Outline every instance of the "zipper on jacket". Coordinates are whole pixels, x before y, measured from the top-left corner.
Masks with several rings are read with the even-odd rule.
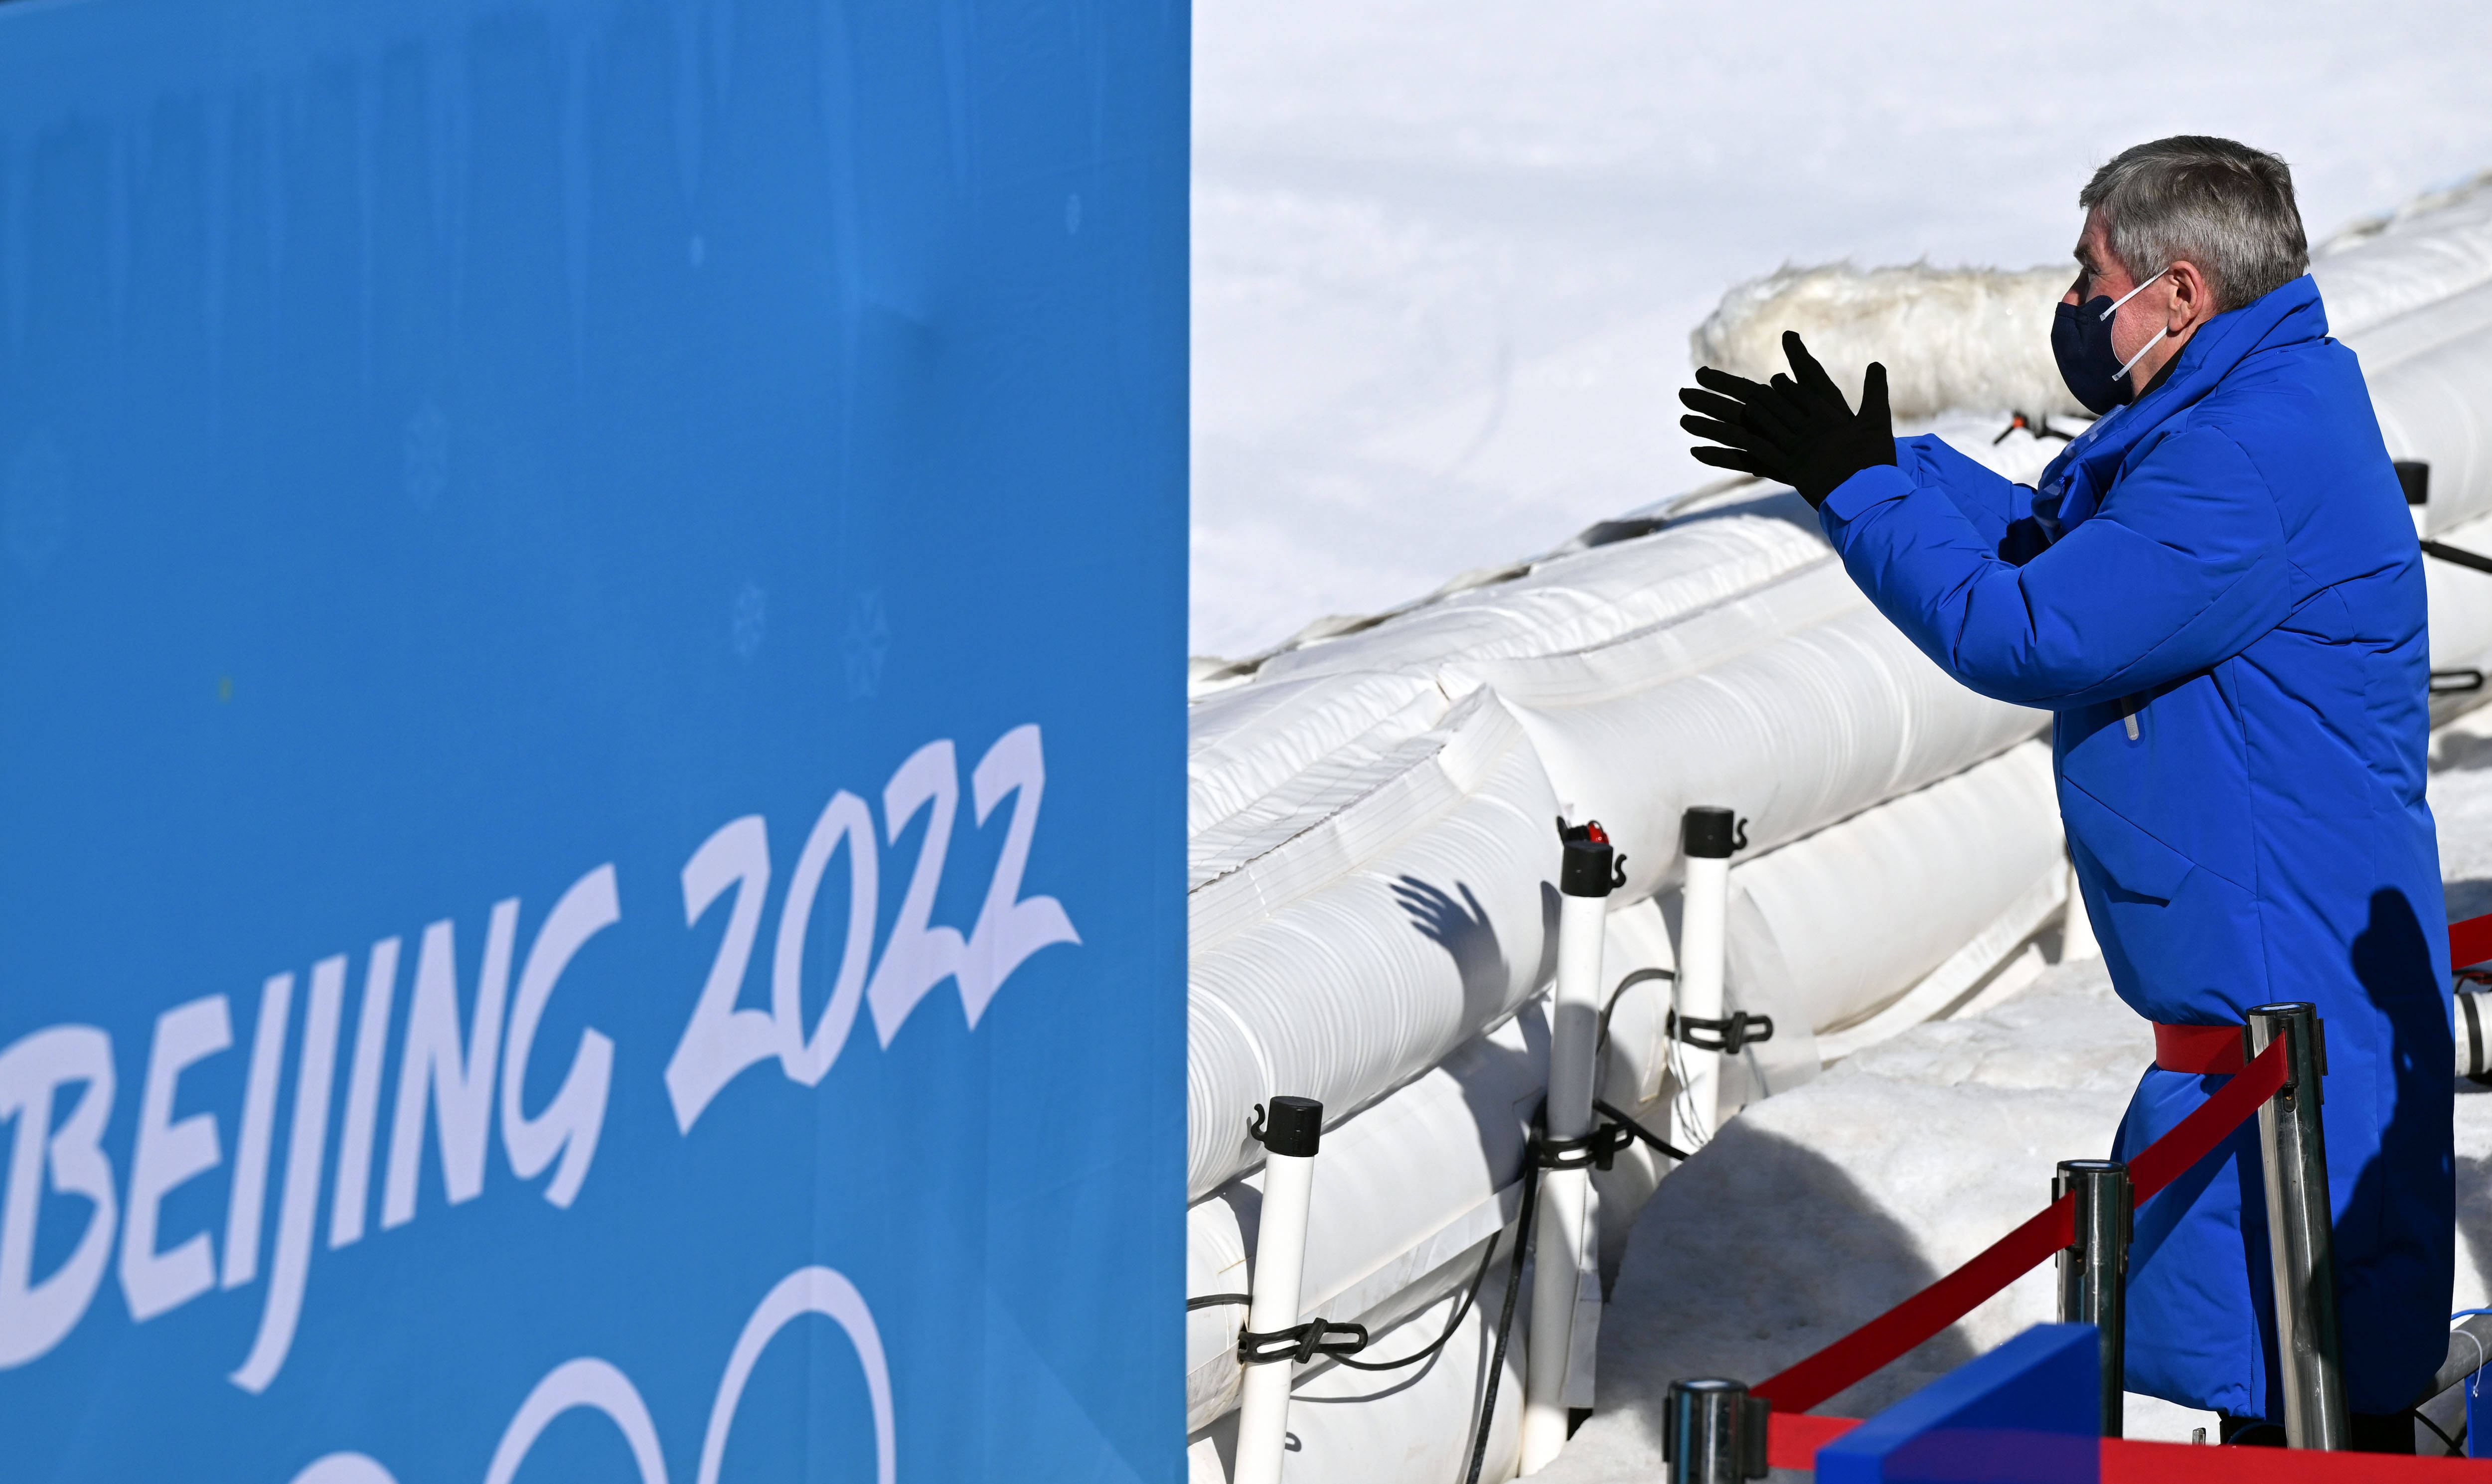
[[[2122,719],[2127,738],[2132,742],[2140,740],[2140,729],[2134,697],[2122,698]]]

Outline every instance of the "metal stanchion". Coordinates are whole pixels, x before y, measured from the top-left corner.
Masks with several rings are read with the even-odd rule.
[[[1297,1326],[1314,1160],[1318,1150],[1322,1120],[1321,1103],[1305,1097],[1275,1096],[1258,1133],[1266,1154],[1248,1321],[1249,1342],[1240,1346],[1244,1368],[1232,1484],[1279,1484],[1286,1446],[1293,1354],[1287,1349],[1270,1357],[1247,1355],[1254,1335],[1274,1335]]]
[[[1529,1475],[1556,1458],[1568,1437],[1566,1383],[1577,1296],[1583,1280],[1598,1025],[1607,899],[1616,884],[1614,848],[1593,826],[1561,834],[1560,912],[1538,1199],[1525,1402],[1520,1439],[1520,1473]]]
[[[1737,1484],[1766,1475],[1766,1436],[1769,1410],[1762,1399],[1750,1397],[1746,1385],[1730,1380],[1702,1379],[1674,1381],[1667,1391],[1663,1423],[1663,1450],[1669,1484]]]
[[[2286,1439],[2291,1447],[2340,1451],[2349,1441],[2349,1421],[2340,1351],[2332,1261],[2331,1209],[2321,1119],[2322,1083],[2326,1063],[2314,1006],[2304,1002],[2255,1006],[2247,1012],[2248,1055],[2255,1057],[2279,1039],[2287,1044],[2287,1077],[2283,1088],[2258,1113],[2273,1273]]]
[[[2059,1255],[2059,1313],[2062,1322],[2092,1323],[2098,1331],[2101,1367],[2101,1432],[2107,1438],[2122,1437],[2124,1419],[2124,1288],[2134,1202],[2127,1166],[2114,1161],[2071,1160],[2060,1162],[2053,1189],[2054,1200],[2074,1191],[2074,1243]]]
[[[1699,805],[1683,812],[1681,830],[1684,872],[1681,920],[1674,998],[1677,1023],[1719,1023],[1724,1015],[1724,971],[1730,858],[1740,844],[1733,810]],[[1718,1114],[1719,1056],[1707,1054],[1683,1058],[1684,1084],[1674,1104],[1674,1143],[1692,1151],[1709,1138]]]

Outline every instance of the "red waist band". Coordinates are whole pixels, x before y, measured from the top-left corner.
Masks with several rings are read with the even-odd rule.
[[[2236,1075],[2244,1069],[2244,1028],[2240,1025],[2175,1024],[2154,1023],[2155,1065],[2162,1070],[2206,1075]]]

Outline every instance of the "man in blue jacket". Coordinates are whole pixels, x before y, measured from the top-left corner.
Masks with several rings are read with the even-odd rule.
[[[2426,780],[2427,608],[2418,543],[2354,353],[2329,338],[2285,162],[2228,140],[2184,135],[2132,148],[2100,168],[2079,197],[2087,221],[2053,339],[2065,380],[2101,416],[2051,463],[2037,489],[2013,485],[1932,437],[1893,438],[1883,366],[1870,365],[1857,413],[1795,335],[1784,338],[1793,371],[1763,385],[1706,369],[1683,396],[1701,460],[1790,484],[1809,500],[1854,580],[1922,653],[1975,692],[2053,712],[2058,796],[2086,905],[2121,997],[2164,1029],[2118,1136],[2117,1157],[2129,1158],[2202,1104],[2225,1078],[2168,1066],[2191,1026],[2233,1026],[2261,1002],[2314,1001],[2324,1024],[2326,1133],[2342,1344],[2356,1447],[2412,1451],[2410,1407],[2445,1356],[2453,1255],[2452,1054],[2447,940]],[[2128,1388],[2224,1414],[2226,1440],[2273,1441],[2282,1415],[2261,1170],[2252,1124],[2138,1213],[2128,1288]]]

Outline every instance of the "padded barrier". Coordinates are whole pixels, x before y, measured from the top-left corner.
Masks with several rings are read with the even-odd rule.
[[[2310,272],[2320,284],[2333,333],[2351,341],[2361,332],[2406,313],[2434,308],[2473,288],[2492,282],[2492,181],[2480,179],[2455,191],[2417,199],[2390,216],[2338,235],[2314,252]]]
[[[1739,597],[1597,647],[1545,658],[1475,664],[1470,672],[1500,695],[1525,726],[1569,816],[1600,817],[1627,854],[1626,899],[1651,894],[1676,875],[1679,816],[1692,804],[1727,803],[1747,818],[1750,848],[1769,849],[1968,767],[2036,733],[2046,715],[1978,697],[1945,676],[1870,606],[1831,555]]]
[[[1245,1130],[1249,1109],[1281,1090],[1320,1100],[1337,1121],[1429,1070],[1456,1047],[1510,1014],[1549,978],[1556,898],[1555,801],[1524,734],[1491,695],[1470,696],[1442,724],[1324,796],[1343,803],[1330,814],[1312,804],[1252,838],[1229,834],[1224,868],[1196,886],[1189,903],[1194,937],[1189,972],[1189,1200],[1198,1198],[1261,1158]]]
[[[1733,869],[1733,892],[1753,909],[1732,913],[1729,941],[1733,976],[1748,986],[1780,973],[1783,1001],[1801,1009],[1820,1034],[1857,1024],[1905,994],[2038,888],[2055,905],[2051,888],[2065,868],[2048,746],[2036,740]],[[2004,951],[2041,924],[2032,920],[1998,947]]]
[[[1546,995],[1491,1031],[1468,1042],[1418,1079],[1328,1133],[1318,1161],[1299,1317],[1359,1322],[1380,1337],[1368,1358],[1395,1358],[1424,1342],[1384,1340],[1391,1328],[1474,1277],[1481,1242],[1510,1227],[1520,1207],[1527,1130],[1546,1085]],[[1646,1118],[1660,1119],[1667,1045],[1659,1033],[1668,1006],[1668,982],[1640,972],[1670,965],[1670,943],[1658,910],[1643,903],[1612,916],[1604,949],[1613,1007],[1601,1072],[1601,1095]],[[1247,1291],[1249,1240],[1260,1212],[1260,1172],[1231,1181],[1188,1210],[1188,1296]],[[1195,1433],[1235,1406],[1239,1369],[1233,1360],[1244,1306],[1221,1305],[1189,1311],[1187,1321],[1187,1426]],[[1602,1225],[1606,1267],[1614,1271],[1630,1221],[1662,1175],[1657,1156],[1637,1143],[1592,1176],[1611,1220]]]

